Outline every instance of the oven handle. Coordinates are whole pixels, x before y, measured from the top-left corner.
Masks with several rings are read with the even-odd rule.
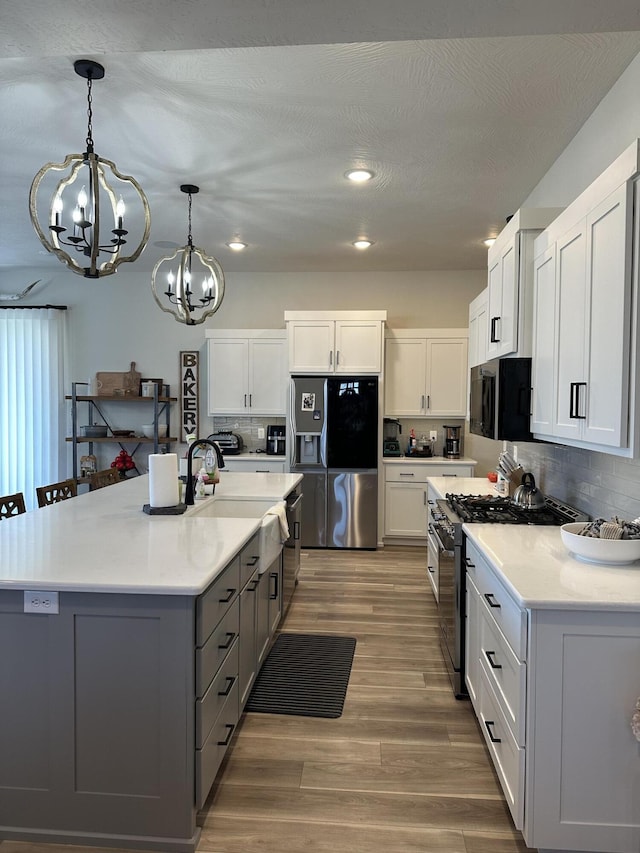
[[[436,525],[429,524],[429,529],[435,538],[439,553],[440,553],[446,556],[454,556],[454,550],[449,550],[445,547],[439,534]]]

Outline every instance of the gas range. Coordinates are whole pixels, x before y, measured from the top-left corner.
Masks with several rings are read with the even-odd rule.
[[[447,493],[446,500],[437,500],[437,509],[432,514],[432,519],[440,537],[447,549],[462,542],[462,523],[491,523],[506,524],[551,525],[559,526],[571,522],[589,520],[589,516],[573,507],[550,496],[545,497],[544,507],[527,509],[513,504],[509,497],[492,494],[482,495],[460,495]]]

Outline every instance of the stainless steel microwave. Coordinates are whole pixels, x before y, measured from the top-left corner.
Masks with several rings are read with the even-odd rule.
[[[530,430],[531,384],[531,358],[505,358],[493,360],[470,369],[470,433],[497,440],[522,441],[532,441],[533,437]]]

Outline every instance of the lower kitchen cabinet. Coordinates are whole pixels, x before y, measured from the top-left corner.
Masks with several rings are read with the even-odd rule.
[[[444,463],[425,462],[421,463],[398,462],[384,462],[385,484],[384,537],[402,537],[408,539],[420,539],[423,543],[427,536],[427,478],[436,476],[465,477],[472,477],[475,466],[475,462],[461,462],[448,461]]]
[[[466,682],[473,706],[516,827],[521,830],[527,847],[549,851],[590,851],[594,853],[637,853],[640,840],[640,769],[638,746],[630,725],[640,690],[640,625],[636,612],[569,609],[524,609],[517,603],[479,548],[467,538]]]
[[[223,477],[225,471],[234,472],[265,473],[286,473],[286,460],[283,458],[275,458],[264,455],[251,454],[251,456],[231,457],[227,455],[224,458],[224,467],[222,470]]]
[[[244,708],[257,673],[257,625],[259,577],[257,569],[240,593],[240,638],[239,661],[239,711]]]

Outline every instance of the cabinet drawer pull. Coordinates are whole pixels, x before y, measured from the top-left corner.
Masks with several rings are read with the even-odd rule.
[[[255,592],[259,584],[259,580],[254,580],[252,583],[251,587],[247,587],[248,592]]]
[[[270,600],[277,600],[279,593],[278,588],[279,572],[273,572],[269,575],[274,581],[274,592],[270,596]]]
[[[333,365],[333,353],[331,350],[329,353],[329,366],[332,367]]]
[[[225,696],[229,695],[234,684],[236,679],[234,675],[233,677],[228,676],[226,677],[227,685],[225,690],[217,692],[219,696]]]
[[[428,565],[427,568],[429,573],[435,573],[435,569],[431,566]]]
[[[246,564],[248,567],[252,567],[256,565],[259,559],[259,555],[254,555],[248,560]]]
[[[496,334],[496,327],[501,318],[499,316],[491,317],[491,321],[490,342],[492,343],[496,343],[500,341]]]
[[[340,363],[340,352],[338,351],[336,351],[336,365],[337,367]]]
[[[235,638],[236,634],[234,633],[227,632],[226,635],[228,639],[227,639],[226,643],[218,645],[218,649],[225,650],[229,648]]]
[[[465,563],[468,568],[476,568],[475,564],[467,557],[465,557]]]
[[[421,398],[421,409],[425,409],[426,408],[425,401],[425,395],[422,395]]]
[[[586,415],[579,414],[580,404],[580,388],[582,387],[586,388],[587,384],[586,382],[572,382],[570,385],[570,406],[569,419],[586,419]]]
[[[495,608],[499,608],[502,606],[496,601],[493,593],[485,593],[484,596],[490,607]]]
[[[226,737],[223,741],[218,741],[216,745],[226,746],[228,745],[235,729],[235,725],[231,724],[225,724],[225,728],[229,730]]]
[[[250,392],[249,397],[249,407],[253,406],[252,405],[252,395]]]
[[[495,725],[494,721],[485,720],[484,723],[488,733],[491,743],[501,743],[502,739],[495,736],[490,728]]]
[[[244,406],[246,409],[247,405],[247,394],[244,394]]]
[[[414,477],[415,475],[415,473],[411,472],[400,472],[400,477]]]
[[[423,493],[423,501],[425,507],[427,504],[427,493],[425,490]]]
[[[229,589],[229,587],[227,590],[228,594],[226,598],[223,598],[219,599],[219,603],[227,603],[231,601],[237,591],[234,589]]]
[[[502,669],[502,665],[495,662],[494,657],[495,659],[495,651],[485,651],[485,655],[492,669]]]

